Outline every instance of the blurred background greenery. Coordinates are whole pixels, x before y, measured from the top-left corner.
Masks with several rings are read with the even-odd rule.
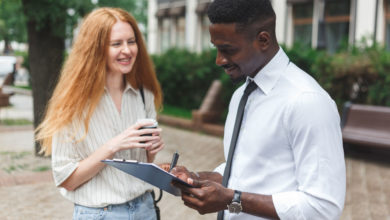
[[[82,17],[95,8],[105,6],[124,8],[133,14],[146,35],[147,15],[147,0],[37,0],[33,1],[23,0],[0,0],[0,40],[5,42],[3,54],[10,54],[8,45],[11,41],[26,42],[29,46],[29,51],[12,51],[13,56],[21,56],[25,59],[23,65],[30,73],[32,80],[30,85],[34,91],[34,111],[35,125],[39,122],[46,103],[50,96],[66,53],[66,48],[70,47],[74,30]],[[295,44],[289,48],[282,46],[292,61],[298,66],[314,77],[330,94],[335,100],[340,111],[344,102],[349,101],[364,104],[390,106],[390,53],[384,48],[375,44],[368,44],[365,38],[357,46],[350,46],[346,43],[336,51],[330,53],[325,50],[320,50],[299,44]],[[162,113],[191,119],[191,111],[199,107],[213,80],[220,79],[223,85],[222,103],[227,106],[231,95],[237,87],[232,85],[228,77],[223,70],[215,65],[216,49],[211,49],[199,53],[186,50],[172,48],[158,55],[151,55],[164,93],[164,109]],[[221,116],[220,122],[223,122],[226,116],[226,111]]]
[[[282,46],[290,58],[296,65],[304,70],[319,82],[324,89],[328,91],[337,104],[341,113],[343,104],[347,101],[351,101],[355,103],[386,106],[390,106],[390,52],[383,48],[376,45],[368,46],[364,43],[362,47],[344,48],[333,54],[320,50],[316,50],[296,43],[293,47],[289,48]],[[178,107],[188,112],[199,107],[209,87],[214,79],[220,79],[223,84],[223,103],[227,105],[232,94],[237,86],[233,86],[226,74],[224,74],[223,70],[215,65],[216,50],[205,51],[199,54],[183,50],[172,49],[160,55],[153,57],[157,73],[164,92],[164,104],[170,106]],[[221,120],[222,122],[227,114],[223,114]]]

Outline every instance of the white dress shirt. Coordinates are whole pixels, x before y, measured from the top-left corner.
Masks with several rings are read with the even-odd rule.
[[[274,57],[253,79],[259,87],[252,92],[248,99],[236,148],[233,159],[228,188],[235,189],[246,192],[271,195],[278,216],[282,219],[306,219],[310,220],[325,219],[339,219],[344,205],[346,186],[345,166],[339,115],[336,105],[329,95],[322,89],[314,79],[291,62],[283,50],[281,48]],[[225,126],[224,141],[225,160],[228,154],[238,105],[248,81],[245,84],[236,90],[232,97]],[[234,214],[225,211],[225,219],[236,219],[245,220],[262,218],[244,213]],[[226,164],[222,164],[214,170],[222,175]]]
[[[156,114],[154,104],[154,95],[148,90],[144,88],[145,100],[145,106],[138,90],[133,89],[128,83],[122,96],[121,111],[119,114],[110,95],[106,89],[90,120],[88,132],[83,140],[78,142],[84,135],[84,131],[76,128],[82,122],[74,120],[71,125],[57,133],[53,138],[52,166],[53,176],[56,186],[58,186],[70,176],[78,166],[80,161],[86,158],[109,140],[123,131],[135,123],[139,118],[155,118]],[[90,207],[103,207],[112,204],[120,204],[131,200],[139,196],[148,190],[152,189],[152,186],[111,166],[105,166],[99,173],[82,185],[73,191],[69,191],[64,188],[60,188],[60,192],[64,197],[77,204]],[[137,148],[136,149],[126,150],[117,152],[113,158],[130,159],[146,162],[147,158],[145,150]]]

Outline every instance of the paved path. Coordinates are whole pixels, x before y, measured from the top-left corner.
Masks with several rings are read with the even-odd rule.
[[[33,104],[31,96],[26,94],[16,94],[10,97],[10,103],[13,105],[9,107],[4,107],[0,109],[0,119],[2,120],[7,118],[12,119],[26,119],[32,121],[33,119],[33,115],[32,108]],[[8,91],[12,91],[13,90],[8,89]],[[7,91],[5,88],[4,91]]]
[[[29,219],[69,219],[72,213],[73,205],[63,198],[54,186],[50,171],[35,173],[29,173],[22,175],[8,175],[0,172],[0,198],[18,198],[14,201],[0,203],[0,210],[7,210],[8,214],[6,219],[23,219],[29,217]],[[222,148],[222,139],[218,137],[209,136],[165,126],[161,126],[163,129],[163,135],[166,147],[157,157],[156,162],[170,162],[173,153],[177,150],[180,154],[180,158],[178,164],[185,164],[189,169],[198,171],[205,170],[211,170],[223,161]],[[201,219],[209,220],[217,218],[215,214],[201,216],[196,211],[186,208],[179,197],[175,197],[165,192],[163,198],[160,204],[162,219],[183,219],[194,220]],[[19,139],[22,147],[15,148],[15,150],[23,152],[32,150],[33,146],[31,140],[28,145],[20,139],[18,133],[25,133],[26,136],[32,136],[32,130],[27,131],[0,132],[0,152],[11,151],[10,145],[16,145]],[[37,204],[36,209],[46,210],[41,212],[32,210],[33,204]],[[39,205],[44,202],[48,206]],[[0,219],[6,216],[2,216],[0,211]],[[4,150],[1,146],[6,146]]]

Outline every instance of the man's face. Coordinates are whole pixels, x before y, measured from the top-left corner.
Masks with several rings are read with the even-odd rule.
[[[265,58],[260,49],[259,44],[254,37],[251,41],[244,33],[236,33],[236,23],[231,23],[227,24],[211,24],[209,28],[211,38],[211,42],[217,49],[217,53],[216,64],[224,69],[234,83],[239,82],[247,77],[247,76],[254,77],[257,73],[265,64]]]

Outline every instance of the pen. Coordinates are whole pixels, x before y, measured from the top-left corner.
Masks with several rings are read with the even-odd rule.
[[[169,171],[170,173],[172,169],[176,166],[179,156],[178,152],[176,151],[173,155],[172,161],[170,165]]]

